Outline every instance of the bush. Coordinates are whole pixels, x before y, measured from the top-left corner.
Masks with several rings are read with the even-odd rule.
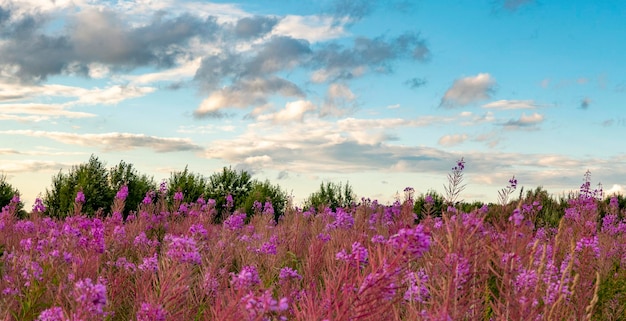
[[[53,177],[51,190],[46,190],[45,196],[43,201],[47,208],[50,216],[63,218],[72,212],[75,198],[78,191],[82,190],[85,196],[85,203],[82,208],[83,213],[87,214],[88,216],[92,215],[99,209],[105,210],[111,206],[115,193],[109,184],[109,174],[104,163],[99,160],[96,156],[92,155],[88,162],[72,167],[67,174],[60,171],[57,175]]]
[[[109,171],[109,178],[110,186],[113,192],[118,191],[125,184],[128,188],[128,195],[125,201],[124,213],[123,213],[126,218],[130,211],[138,208],[147,192],[152,190],[156,190],[156,184],[153,178],[144,174],[140,174],[131,164],[122,161],[116,166],[112,167]]]
[[[10,184],[8,183],[6,174],[0,174],[0,208],[1,208],[9,204],[15,195],[20,195],[19,191]],[[17,205],[17,212],[19,217],[22,218],[26,215],[26,211],[23,209],[24,205],[21,201]]]
[[[444,201],[445,203],[444,197],[433,190],[429,190],[428,192],[419,196],[415,201],[413,211],[418,216],[418,220],[422,219],[429,215],[435,217],[440,217],[443,209]]]
[[[226,207],[226,198],[229,194],[233,197],[234,207],[232,210],[241,208],[252,188],[251,175],[245,171],[238,171],[234,170],[230,167],[223,167],[223,171],[212,174],[209,178],[207,193],[207,197],[215,200],[217,212],[216,221],[219,222],[223,219]]]
[[[352,188],[349,184],[349,182],[344,185],[340,182],[340,183],[325,182],[327,183],[321,183],[320,188],[317,192],[312,193],[304,202],[304,208],[314,207],[316,210],[325,207],[329,207],[334,211],[340,207],[350,207],[355,202],[356,196]]]
[[[286,192],[281,189],[279,185],[272,185],[269,180],[263,181],[253,180],[251,190],[242,204],[242,206],[250,217],[254,212],[254,203],[259,202],[264,206],[267,201],[271,202],[274,212],[274,217],[277,222],[278,218],[284,214],[287,203],[288,196]]]
[[[85,196],[85,202],[82,207],[82,213],[91,216],[99,210],[108,211],[119,188],[125,183],[128,187],[129,194],[126,200],[125,215],[131,210],[135,210],[147,191],[157,189],[153,179],[138,173],[131,164],[121,161],[117,166],[107,169],[106,164],[99,160],[96,156],[92,155],[88,162],[72,167],[67,173],[59,172],[52,180],[52,186],[50,190],[47,189],[43,200],[49,216],[62,218],[72,213],[77,191],[82,191]]]
[[[199,174],[189,172],[187,165],[183,171],[181,171],[172,173],[167,183],[168,189],[168,199],[172,200],[175,192],[180,191],[183,193],[183,202],[191,203],[196,201],[200,196],[208,194],[208,182],[207,178]]]

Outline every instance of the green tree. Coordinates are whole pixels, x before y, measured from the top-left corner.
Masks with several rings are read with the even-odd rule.
[[[104,163],[92,154],[88,162],[72,167],[68,173],[59,172],[53,179],[51,189],[46,191],[45,196],[43,201],[47,208],[50,216],[61,218],[71,214],[73,210],[73,205],[77,192],[82,189],[85,196],[85,203],[82,208],[83,214],[92,215],[100,209],[104,210],[108,210],[112,204],[113,199],[116,191],[112,189],[109,183],[109,173]]]
[[[88,162],[74,166],[67,172],[60,171],[52,179],[51,188],[46,190],[43,200],[48,209],[47,214],[54,217],[62,218],[73,213],[74,203],[77,192],[81,190],[85,196],[85,203],[82,207],[82,212],[89,217],[101,209],[108,214],[117,192],[122,185],[127,184],[129,194],[125,202],[124,216],[132,210],[136,210],[147,191],[156,189],[156,185],[151,177],[141,174],[129,163],[122,161],[114,167],[107,168],[105,163],[99,160],[95,155],[91,155]]]
[[[265,205],[265,202],[271,202],[274,212],[274,217],[276,221],[285,213],[285,209],[287,204],[288,196],[287,192],[283,191],[278,184],[274,185],[273,186],[269,180],[262,181],[254,180],[250,191],[241,206],[250,217],[254,212],[253,208],[255,201]]]
[[[322,182],[318,191],[311,193],[304,203],[304,208],[314,207],[316,209],[320,209],[324,207],[329,207],[334,211],[340,207],[349,207],[356,201],[356,195],[349,183],[349,182],[344,185],[341,183],[325,182],[327,183]]]
[[[15,195],[20,195],[18,189],[13,187],[8,181],[6,174],[0,174],[0,208],[1,208],[9,204]],[[19,202],[16,209],[19,217],[22,218],[26,216],[27,212],[23,209],[24,205],[22,202]]]
[[[435,217],[440,217],[442,212],[445,201],[444,196],[440,194],[433,190],[430,190],[424,194],[421,194],[415,201],[413,211],[418,217],[418,221],[424,218],[428,215]]]
[[[175,172],[172,173],[167,183],[168,189],[168,199],[172,200],[175,192],[180,190],[183,194],[184,197],[183,202],[188,202],[186,203],[194,202],[202,195],[207,195],[208,189],[208,179],[200,174],[189,172],[187,165],[183,171]]]
[[[248,195],[252,188],[251,175],[246,171],[237,171],[229,167],[223,167],[223,171],[212,174],[209,178],[207,193],[207,197],[216,200],[216,205],[217,213],[216,221],[219,222],[223,219],[226,202],[226,196],[230,194],[233,198],[234,203],[234,207],[232,210],[241,208]]]
[[[154,179],[144,174],[140,174],[133,166],[132,164],[121,161],[120,163],[109,170],[109,184],[113,191],[117,191],[125,184],[128,188],[128,195],[125,201],[124,213],[123,213],[126,218],[130,211],[137,210],[146,193],[151,190],[153,191],[157,189]]]

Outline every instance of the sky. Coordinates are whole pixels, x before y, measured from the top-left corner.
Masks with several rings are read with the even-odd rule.
[[[466,161],[464,200],[494,201],[513,175],[526,190],[541,186],[556,196],[579,188],[588,169],[594,185],[601,183],[606,193],[622,193],[626,185],[626,58],[626,1],[453,0],[422,1],[308,0],[205,1],[169,0],[0,0],[0,170],[21,193],[26,205],[50,188],[53,175],[87,161],[92,154],[111,167],[123,160],[159,182],[184,168],[208,176],[226,166],[251,172],[254,178],[278,184],[300,203],[323,182],[349,182],[357,196],[390,202],[408,186],[420,193],[432,190],[442,193],[450,170],[461,157]]]

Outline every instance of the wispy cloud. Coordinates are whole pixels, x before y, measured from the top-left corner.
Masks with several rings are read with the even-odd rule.
[[[15,135],[46,138],[70,145],[75,145],[101,148],[105,151],[121,151],[130,150],[138,148],[149,148],[159,153],[185,151],[199,151],[203,148],[193,143],[190,139],[182,138],[167,138],[152,136],[141,134],[121,133],[87,134],[81,134],[64,132],[44,131],[22,130],[7,130],[0,131],[0,135]]]
[[[488,109],[510,110],[515,109],[534,109],[539,106],[532,100],[498,100],[484,105],[481,107]]]
[[[38,122],[51,119],[62,118],[85,118],[96,117],[96,114],[68,110],[65,106],[58,104],[28,103],[9,103],[7,104],[0,104],[0,120],[10,120],[34,122]]]
[[[268,120],[274,123],[285,123],[302,122],[304,118],[305,113],[318,109],[312,102],[303,100],[297,100],[299,101],[288,102],[285,106],[285,108],[274,113],[264,114],[259,116],[257,120],[266,121]]]
[[[446,135],[441,137],[438,142],[439,145],[447,147],[458,145],[464,142],[468,139],[468,135],[466,134],[455,134],[453,135]]]
[[[13,174],[26,173],[38,172],[47,171],[57,171],[62,169],[72,167],[73,163],[51,161],[35,160],[21,160],[17,161],[6,162],[0,161],[0,172],[13,173]]]
[[[494,78],[488,73],[482,73],[475,76],[466,77],[455,80],[453,84],[445,93],[441,101],[440,106],[446,108],[451,108],[468,105],[483,100],[489,99],[495,88],[496,83]]]
[[[519,119],[514,119],[502,124],[502,126],[506,129],[514,130],[521,129],[531,130],[538,129],[538,125],[543,122],[544,116],[538,113],[534,113],[531,115],[527,115],[523,113]]]

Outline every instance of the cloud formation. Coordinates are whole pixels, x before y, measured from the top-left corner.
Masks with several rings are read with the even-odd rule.
[[[0,66],[14,66],[11,75],[25,82],[35,82],[44,80],[50,76],[66,73],[81,74],[87,76],[94,72],[92,68],[104,66],[113,69],[131,69],[143,66],[172,67],[183,53],[179,48],[194,38],[212,39],[219,28],[215,18],[211,17],[203,19],[191,15],[169,16],[155,14],[150,21],[142,25],[132,25],[127,22],[131,20],[123,12],[102,8],[85,7],[76,12],[66,12],[68,20],[59,33],[47,33],[44,27],[50,17],[40,14],[27,15],[22,17],[16,17],[17,13],[10,10],[11,17],[4,20],[5,30],[5,40],[0,45]]]
[[[506,129],[515,130],[519,129],[532,130],[537,129],[539,124],[543,122],[544,116],[538,113],[534,113],[531,115],[527,115],[523,113],[522,114],[519,119],[511,120],[501,125]]]
[[[124,151],[139,148],[148,148],[153,150],[158,153],[189,151],[199,151],[203,148],[193,143],[190,139],[182,138],[165,138],[141,134],[121,133],[116,132],[100,134],[81,134],[64,132],[46,131],[20,130],[7,130],[0,131],[0,135],[15,135],[48,138],[66,144],[93,147],[98,147],[105,151]]]
[[[490,98],[495,89],[496,83],[494,78],[489,73],[480,73],[479,75],[456,79],[453,84],[445,93],[441,101],[440,106],[446,108],[451,108],[468,105],[480,101],[485,100]]]
[[[439,145],[447,147],[458,145],[462,143],[468,139],[468,135],[466,134],[455,134],[453,135],[446,135],[441,137],[438,142]]]
[[[508,110],[521,109],[534,109],[539,106],[532,100],[498,100],[484,105],[481,107],[488,109]]]

